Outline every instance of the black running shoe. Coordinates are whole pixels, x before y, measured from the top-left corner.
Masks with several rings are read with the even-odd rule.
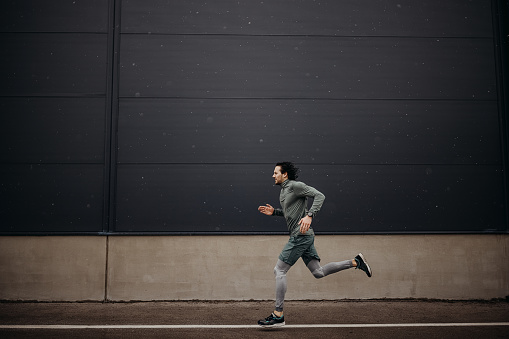
[[[259,320],[257,324],[263,327],[280,327],[285,325],[284,316],[278,317],[273,313],[270,316],[262,320]]]
[[[372,275],[371,269],[370,268],[362,253],[359,253],[355,258],[355,260],[357,263],[356,269],[360,269],[366,273],[368,277],[371,277]]]

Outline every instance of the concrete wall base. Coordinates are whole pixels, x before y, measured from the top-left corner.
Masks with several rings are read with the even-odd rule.
[[[41,237],[23,236],[21,237],[0,237],[0,300],[67,301],[103,300],[105,295],[105,281],[106,237]]]
[[[9,237],[0,237],[0,300],[75,301],[91,300],[95,301],[206,300],[268,300],[274,298],[274,282],[273,269],[280,251],[287,240],[287,236],[111,236]],[[287,300],[314,300],[401,298],[455,299],[459,300],[504,298],[509,295],[509,276],[506,271],[509,260],[509,235],[357,235],[316,236],[315,244],[323,263],[353,258],[359,251],[365,255],[373,270],[373,277],[368,279],[362,271],[351,269],[317,280],[309,272],[301,260],[289,271]]]

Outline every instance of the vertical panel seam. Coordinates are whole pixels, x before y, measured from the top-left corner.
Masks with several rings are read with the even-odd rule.
[[[110,236],[106,235],[105,252],[105,277],[104,282],[105,280],[104,289],[104,293],[103,302],[108,302],[108,290],[109,262],[109,237]]]
[[[507,96],[505,85],[507,75],[505,55],[505,51],[506,47],[504,41],[507,37],[503,35],[509,33],[504,30],[506,23],[501,21],[503,16],[507,9],[500,8],[503,6],[509,7],[509,1],[505,1],[491,0],[492,17],[493,37],[494,59],[496,72],[495,76],[496,80],[498,113],[499,117],[499,127],[501,151],[501,156],[503,175],[503,187],[504,201],[505,219],[506,223],[505,228],[506,233],[509,233],[509,161],[507,153],[508,151],[508,128],[507,121],[508,115],[506,102]]]

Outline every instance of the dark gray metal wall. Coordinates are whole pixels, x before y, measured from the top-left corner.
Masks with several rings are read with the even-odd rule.
[[[0,75],[1,79],[0,96],[0,157],[0,192],[1,196],[0,217],[1,231],[7,233],[40,232],[98,232],[103,231],[105,150],[105,122],[110,111],[106,96],[107,91],[108,39],[108,2],[99,0],[81,1],[61,1],[4,1],[0,13]]]
[[[34,1],[11,1],[1,20],[2,107],[0,186],[2,190],[1,227],[2,233],[254,233],[285,232],[284,219],[266,218],[255,210],[260,203],[278,205],[278,190],[271,177],[275,161],[292,160],[302,167],[301,180],[321,190],[327,198],[314,229],[319,233],[480,232],[507,232],[507,168],[506,49],[506,1],[411,1],[175,1],[137,0],[83,2],[62,0],[45,3]]]

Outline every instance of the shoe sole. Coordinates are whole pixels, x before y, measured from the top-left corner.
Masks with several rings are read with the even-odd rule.
[[[281,323],[277,323],[272,325],[260,325],[260,324],[258,325],[264,328],[268,328],[281,327],[285,325],[285,322]]]
[[[367,274],[369,278],[370,277],[372,276],[372,272],[370,267],[363,255],[362,253],[357,254],[360,256],[364,263],[367,268],[367,269],[369,273]]]

